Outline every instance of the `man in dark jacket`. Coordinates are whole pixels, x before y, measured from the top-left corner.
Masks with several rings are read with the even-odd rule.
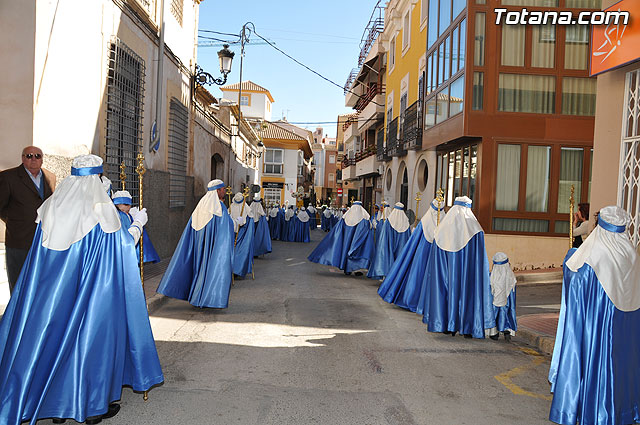
[[[45,199],[51,195],[55,187],[55,176],[47,170],[42,169],[43,155],[42,150],[34,146],[27,146],[22,153],[22,164],[17,167],[0,172],[0,217],[6,224],[5,242],[6,250],[6,265],[9,284],[12,292],[30,248],[35,233],[36,225],[37,210]]]

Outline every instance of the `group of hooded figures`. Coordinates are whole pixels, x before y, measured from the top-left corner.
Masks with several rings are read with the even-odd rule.
[[[38,210],[36,235],[0,325],[0,423],[13,425],[48,417],[61,424],[68,418],[94,425],[117,414],[123,385],[142,392],[162,383],[164,379],[151,329],[138,267],[138,240],[143,240],[144,261],[157,261],[157,255],[144,231],[148,213],[131,207],[131,196],[122,190],[109,197],[109,181],[101,180],[102,160],[92,154],[74,158],[71,173]],[[434,202],[412,232],[402,204],[384,205],[372,219],[359,202],[355,202],[308,258],[312,261],[341,268],[347,275],[366,268],[370,278],[383,279],[378,292],[384,300],[420,314],[429,331],[479,338],[515,331],[515,278],[504,253],[494,255],[491,275],[484,245],[484,234],[471,209],[471,200],[460,196],[446,214]],[[568,425],[623,425],[640,422],[640,262],[626,231],[631,217],[617,206],[600,210],[597,227],[578,249],[571,249],[565,259],[561,310],[549,378],[554,393],[549,420]],[[187,301],[198,307],[227,307],[233,273],[249,273],[253,257],[270,252],[270,224],[258,199],[247,207],[241,194],[235,197],[229,212],[219,198],[224,195],[224,182],[214,179],[191,215],[157,292]]]
[[[332,230],[337,224],[343,216],[346,211],[346,208],[331,208],[324,205],[322,206],[321,223],[321,230],[328,232]]]
[[[268,217],[268,223],[271,236],[272,239],[287,242],[297,242],[310,243],[310,230],[317,228],[316,210],[313,206],[303,207],[296,209],[292,206],[285,205],[281,207],[277,205],[272,206],[269,210]]]
[[[428,331],[468,337],[497,339],[501,331],[507,340],[517,331],[516,312],[516,280],[506,254],[499,252],[493,255],[491,273],[485,248],[483,231],[472,211],[472,200],[459,196],[446,214],[434,201],[412,231],[401,203],[381,206],[375,217],[371,218],[360,202],[355,202],[308,258],[313,262],[337,267],[347,274],[366,269],[368,278],[382,279],[378,292],[384,301],[419,314]],[[631,219],[623,209],[614,206],[603,208],[599,213],[597,226],[579,249],[572,248],[565,258],[561,310],[549,377],[553,397],[549,420],[564,425],[624,425],[640,422],[640,261],[626,231]]]

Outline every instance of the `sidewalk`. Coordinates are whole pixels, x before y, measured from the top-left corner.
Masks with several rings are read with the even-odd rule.
[[[562,286],[562,269],[553,269],[542,271],[531,271],[515,273],[518,280],[517,287],[517,320],[518,329],[514,338],[530,345],[542,352],[550,355],[553,351],[560,307]]]

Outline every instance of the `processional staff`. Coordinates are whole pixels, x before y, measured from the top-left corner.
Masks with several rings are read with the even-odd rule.
[[[444,192],[441,187],[436,193],[437,209],[437,225],[439,225],[440,221],[440,212],[442,209],[444,201],[444,197],[443,196]]]
[[[123,192],[125,189],[126,174],[125,169],[125,163],[126,162],[122,161],[120,167],[120,173],[119,175]]]
[[[231,196],[233,192],[231,187],[229,186],[226,187],[226,192],[225,192],[228,198],[228,206],[230,209],[231,205]]]
[[[417,226],[418,220],[419,204],[421,200],[421,195],[422,193],[418,191],[416,194],[415,201],[416,199],[416,210],[414,223],[414,227]]]
[[[570,197],[569,199],[570,207],[569,234],[569,240],[570,244],[569,249],[573,248],[574,237],[573,234],[574,212],[574,203],[575,205],[574,192],[575,190],[574,185],[571,185]]]
[[[146,171],[144,164],[144,156],[142,152],[139,152],[137,156],[138,165],[135,170],[138,175],[139,179],[139,210],[143,210],[143,176]],[[143,290],[144,292],[144,262],[143,239],[143,230],[141,227],[140,242],[139,240],[140,252],[140,276],[142,284]],[[148,391],[144,391],[143,396],[144,401],[148,401]],[[124,161],[121,165],[121,176],[124,171]],[[122,182],[124,188],[124,179]]]

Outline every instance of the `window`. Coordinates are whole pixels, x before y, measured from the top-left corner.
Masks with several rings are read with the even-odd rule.
[[[334,181],[334,173],[329,173],[328,176],[328,181],[329,183],[333,183]]]
[[[520,74],[501,74],[499,76],[498,110],[506,112],[524,112],[529,113],[552,114],[555,112],[555,78],[552,76],[528,75]]]
[[[171,0],[171,2],[170,9],[172,14],[176,19],[180,25],[181,27],[183,24],[183,4],[184,0]]]
[[[433,53],[427,58],[426,69],[427,67],[426,86],[426,93],[427,97],[435,88],[434,85],[434,81],[433,81],[435,73],[434,62],[434,57]]]
[[[424,192],[426,189],[428,181],[428,165],[426,160],[424,159],[423,159],[419,162],[417,176],[418,174],[418,184],[419,190]]]
[[[565,27],[566,34],[565,37],[565,56],[564,65],[565,69],[587,70],[589,53],[588,51],[589,41],[590,27],[586,25],[572,25]]]
[[[427,49],[431,48],[431,47],[436,41],[438,37],[438,0],[429,0],[428,24],[427,27],[427,36],[428,40],[427,45]]]
[[[282,174],[283,163],[283,159],[284,153],[282,149],[275,149],[267,148],[265,154],[264,167],[264,172],[267,174]]]
[[[564,77],[562,89],[562,114],[573,115],[594,116],[596,103],[596,86],[597,80],[594,78],[584,78]]]
[[[472,110],[483,110],[483,75],[485,75],[481,72],[474,72],[473,83],[473,89]]]
[[[622,142],[622,161],[620,166],[618,204],[631,215],[631,222],[627,229],[632,241],[636,247],[640,241],[640,206],[637,200],[640,193],[640,176],[636,171],[640,165],[640,109],[636,100],[640,98],[640,71],[636,70],[627,73],[626,80]]]
[[[390,43],[389,52],[389,73],[392,71],[395,65],[395,57],[396,51],[395,53],[396,47],[396,38],[395,36],[391,39]]]
[[[136,157],[142,146],[142,127],[145,72],[144,60],[118,39],[110,43],[107,82],[107,112],[106,116],[105,173],[110,176],[118,176],[120,172],[120,165],[124,162],[126,175],[125,186],[132,196],[134,205],[139,202],[138,181],[138,175],[135,171],[137,164]]]
[[[453,29],[451,37],[452,42],[451,51],[451,75],[455,75],[459,69],[458,60],[460,54],[459,43],[459,26]]]
[[[391,189],[392,183],[392,174],[391,169],[389,169],[387,170],[386,179],[386,189],[389,191]]]
[[[466,5],[466,0],[453,0],[453,7],[452,20],[456,20],[455,19],[464,9]]]
[[[545,7],[543,6],[554,7],[558,7],[558,0],[502,0],[502,5],[525,6],[538,6]]]
[[[459,27],[460,31],[459,65],[459,69],[464,69],[466,61],[466,19],[463,19],[460,23]]]
[[[437,98],[433,97],[425,103],[425,127],[427,128],[431,127],[435,125],[436,107],[436,99]]]
[[[590,174],[584,170],[592,167],[585,162],[584,152],[589,147],[568,147],[535,145],[523,143],[498,144],[496,167],[495,209],[493,216],[493,230],[505,232],[536,233],[566,233],[568,229],[569,196],[572,184],[574,186],[576,203],[588,196],[584,189],[590,179]],[[555,182],[550,179],[552,175],[560,176]],[[555,173],[552,173],[552,166],[556,166]],[[553,200],[550,195],[557,194]],[[527,218],[522,218],[525,213]]]
[[[186,205],[186,196],[188,145],[188,123],[189,113],[187,107],[182,104],[178,99],[172,97],[169,107],[168,155],[168,167],[170,174],[169,197],[169,207],[181,207]]]
[[[436,171],[436,189],[441,189],[444,191],[445,205],[451,206],[457,196],[467,196],[473,200],[475,195],[477,167],[477,160],[478,144],[473,144],[438,152],[436,162],[437,166]]]
[[[532,57],[531,66],[533,67],[546,68],[554,68],[555,64],[556,26],[555,25],[547,24],[548,25],[532,26]]]
[[[435,97],[436,99],[436,124],[440,123],[447,119],[449,110],[448,103],[448,95],[447,97],[448,88],[445,88],[444,90],[437,93]]]
[[[451,22],[451,14],[452,0],[440,0],[438,31],[438,36],[442,35],[447,28]]]
[[[444,72],[443,81],[445,82],[449,79],[451,75],[450,70],[451,44],[451,35],[444,40]]]
[[[264,198],[266,205],[281,205],[281,193],[282,193],[281,189],[273,188],[264,188]]]
[[[410,32],[411,27],[410,22],[410,12],[408,11],[405,15],[403,21],[403,41],[402,45],[403,51],[409,46],[410,42],[411,33]]]
[[[329,164],[335,164],[336,156],[334,155],[329,155]]]
[[[485,47],[484,45],[485,39],[486,13],[476,13],[475,20],[475,27],[474,50],[474,66],[484,66],[484,57]]]
[[[241,95],[240,104],[242,106],[250,106],[250,96],[248,95]]]
[[[566,0],[566,8],[581,8],[596,9],[600,10],[602,5],[601,4],[601,0]]]
[[[521,25],[501,25],[502,35],[501,63],[504,66],[524,66],[525,56],[525,26]]]
[[[450,94],[449,99],[450,103],[449,108],[449,116],[451,117],[463,111],[464,99],[464,77],[463,75],[450,84]]]
[[[445,67],[444,66],[445,58],[444,47],[444,43],[441,43],[438,47],[438,62],[439,62],[437,75],[438,74],[437,82],[437,86],[435,87],[440,87],[445,80],[444,79],[444,71]]]

